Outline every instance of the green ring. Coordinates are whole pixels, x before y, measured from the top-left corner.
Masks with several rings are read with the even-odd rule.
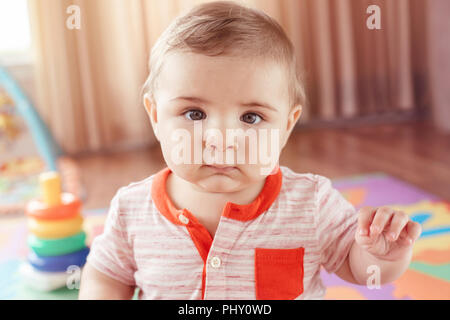
[[[37,255],[42,256],[55,256],[62,255],[74,252],[80,250],[85,247],[86,233],[83,231],[69,237],[57,239],[43,239],[39,238],[34,235],[30,234],[28,237],[28,245]]]

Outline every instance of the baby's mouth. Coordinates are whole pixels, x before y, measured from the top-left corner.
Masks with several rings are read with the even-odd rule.
[[[231,172],[235,170],[237,170],[237,168],[233,166],[225,165],[205,165],[205,167],[206,167],[217,172],[223,173],[227,173]]]

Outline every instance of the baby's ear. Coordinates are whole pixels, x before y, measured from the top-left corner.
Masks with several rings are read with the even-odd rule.
[[[283,143],[283,145],[281,149],[283,149],[287,142],[293,129],[295,126],[302,113],[302,107],[301,105],[297,105],[291,108],[288,116],[288,120],[286,130],[285,139]]]
[[[147,93],[145,94],[144,95],[144,106],[146,110],[148,116],[152,125],[153,130],[156,138],[159,141],[158,133],[157,112],[156,104],[149,94]]]
[[[299,105],[294,106],[290,112],[289,113],[287,127],[286,129],[288,134],[287,135],[288,138],[291,134],[293,128],[294,130],[295,125],[302,114],[302,107],[299,103]]]

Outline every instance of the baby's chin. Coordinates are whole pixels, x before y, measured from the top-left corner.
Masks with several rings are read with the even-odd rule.
[[[216,193],[227,193],[234,192],[238,191],[242,189],[242,182],[236,179],[225,174],[213,174],[200,180],[195,183],[200,189],[205,192]]]
[[[236,169],[230,170],[226,170],[223,172],[210,168],[206,165],[197,165],[193,166],[175,166],[172,170],[182,179],[190,183],[195,190],[210,193],[227,193],[238,192],[243,190],[260,179],[262,175],[258,175],[259,171],[259,168],[237,166]]]

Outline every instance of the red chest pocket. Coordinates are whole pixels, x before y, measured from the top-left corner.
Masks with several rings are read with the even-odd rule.
[[[255,276],[256,300],[291,300],[303,293],[303,282],[304,270],[303,265],[304,251],[303,247],[289,249],[277,249],[255,248]]]

